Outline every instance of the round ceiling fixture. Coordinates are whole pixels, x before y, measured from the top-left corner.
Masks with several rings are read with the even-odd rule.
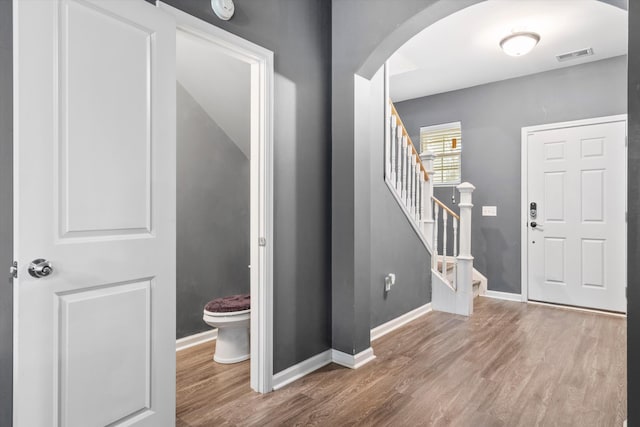
[[[223,20],[229,20],[233,16],[235,9],[234,5],[233,0],[211,0],[211,6],[213,10],[218,17]]]
[[[530,32],[516,32],[504,38],[500,41],[500,46],[504,52],[508,55],[516,57],[518,56],[522,56],[530,52],[537,44],[540,40],[540,36],[536,33]]]

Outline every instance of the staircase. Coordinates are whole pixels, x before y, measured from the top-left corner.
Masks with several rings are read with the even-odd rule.
[[[458,185],[457,189],[460,194],[459,213],[457,213],[433,196],[433,163],[436,156],[432,153],[418,153],[392,102],[389,100],[386,111],[387,123],[385,135],[385,181],[421,240],[431,255],[432,287],[432,306],[434,310],[448,312],[468,316],[473,313],[473,298],[486,290],[486,278],[474,269],[470,243],[471,237],[472,193],[475,188],[472,184],[466,182]],[[447,248],[449,235],[454,247]],[[437,235],[442,229],[442,236]]]

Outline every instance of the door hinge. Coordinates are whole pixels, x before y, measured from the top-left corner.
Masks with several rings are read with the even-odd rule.
[[[628,212],[625,212],[625,222],[628,223]]]
[[[625,147],[628,147],[628,136],[625,136]]]
[[[17,261],[13,261],[12,265],[10,268],[10,277],[15,279],[16,278],[18,277],[18,265]]]
[[[259,240],[259,246],[263,247],[266,246],[266,238],[264,237],[260,237]]]

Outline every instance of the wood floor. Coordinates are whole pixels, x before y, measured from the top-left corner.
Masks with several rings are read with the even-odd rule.
[[[622,318],[529,304],[477,298],[474,315],[470,319],[443,313],[430,313],[372,343],[376,360],[355,371],[331,364],[273,393],[262,395],[249,390],[249,361],[234,365],[219,365],[211,360],[214,344],[208,343],[177,353],[177,426],[270,426],[307,425],[330,426],[360,425],[420,426],[621,426],[626,417],[626,320]]]

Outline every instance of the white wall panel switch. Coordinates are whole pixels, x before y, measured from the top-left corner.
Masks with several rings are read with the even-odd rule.
[[[482,216],[497,216],[497,206],[482,206]]]

